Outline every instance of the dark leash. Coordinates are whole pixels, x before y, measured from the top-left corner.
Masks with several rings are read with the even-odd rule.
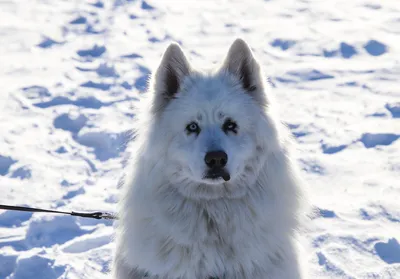
[[[86,218],[101,219],[114,220],[118,220],[118,217],[110,213],[98,212],[87,213],[77,212],[72,211],[72,212],[61,211],[36,208],[27,207],[19,206],[13,206],[0,204],[0,210],[20,211],[27,212],[34,212],[51,213],[68,215],[82,217]],[[206,279],[219,279],[219,277],[209,277]],[[149,276],[147,272],[146,272],[144,276],[144,277],[148,277]]]
[[[0,204],[0,209],[5,210],[17,211],[32,212],[40,212],[49,213],[62,214],[87,218],[100,219],[115,220],[119,219],[114,215],[110,213],[98,212],[86,213],[80,212],[76,212],[72,211],[72,212],[61,211],[51,210],[36,208],[17,206],[13,206],[5,205]]]

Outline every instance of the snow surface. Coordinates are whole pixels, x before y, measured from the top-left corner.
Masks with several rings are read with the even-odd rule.
[[[306,236],[312,248],[308,257],[313,278],[400,278],[400,27],[400,7],[398,0],[374,1],[357,0],[337,1],[304,0],[300,1],[260,1],[219,0],[213,1],[111,0],[107,1],[3,0],[0,4],[0,203],[33,206],[66,210],[115,211],[118,197],[119,179],[127,158],[126,144],[135,112],[131,107],[145,88],[148,75],[171,40],[180,42],[196,65],[208,67],[212,63],[219,63],[236,36],[248,41],[270,78],[283,120],[287,123],[298,141],[300,150],[298,162],[311,189],[312,202],[322,214],[312,220],[312,231]],[[0,211],[0,279],[106,278],[111,259],[113,222],[83,219],[75,217]]]

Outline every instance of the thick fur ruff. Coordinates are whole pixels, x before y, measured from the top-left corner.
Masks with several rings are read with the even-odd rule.
[[[297,237],[306,206],[301,183],[289,151],[291,139],[287,130],[279,121],[274,111],[273,103],[264,83],[260,67],[247,44],[239,39],[233,43],[223,64],[216,72],[200,73],[192,69],[179,46],[173,43],[169,46],[152,78],[149,91],[143,101],[139,111],[132,161],[121,198],[113,274],[115,279],[163,278],[168,279],[206,279],[211,277],[233,279],[298,279],[304,277]],[[227,155],[226,170],[231,175],[228,182],[221,178],[207,179],[208,165],[203,161],[206,153],[214,150],[223,150]],[[197,132],[192,132],[193,125],[189,127],[194,122],[198,128]],[[226,121],[234,122],[237,126],[229,126]]]

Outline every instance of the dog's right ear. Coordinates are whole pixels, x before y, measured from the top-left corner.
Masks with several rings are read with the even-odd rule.
[[[155,105],[156,109],[159,109],[165,106],[169,101],[169,100],[173,99],[180,89],[185,77],[189,76],[191,69],[189,63],[180,47],[177,43],[171,43],[166,50],[162,57],[161,62],[158,68],[155,73],[153,82],[153,86],[154,90],[157,95],[155,100],[156,104]]]

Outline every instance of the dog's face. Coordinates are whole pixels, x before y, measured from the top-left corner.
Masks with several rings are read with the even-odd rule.
[[[172,44],[165,53],[153,81],[155,94],[152,111],[157,119],[156,128],[162,131],[158,136],[158,141],[165,145],[167,166],[171,177],[187,185],[199,185],[215,187],[234,183],[238,181],[245,183],[255,177],[263,148],[260,144],[259,122],[263,117],[263,110],[267,104],[259,66],[253,57],[250,48],[241,40],[237,40],[231,47],[227,57],[221,68],[213,74],[203,74],[193,71],[178,45]]]
[[[254,132],[254,124],[249,116],[256,114],[254,110],[255,103],[250,97],[245,95],[242,88],[236,84],[226,76],[201,76],[197,75],[187,82],[182,89],[180,97],[173,100],[164,111],[164,124],[174,136],[168,147],[168,161],[174,162],[179,166],[180,174],[190,180],[207,184],[219,184],[229,181],[233,181],[243,172],[247,162],[256,152],[256,140]]]

